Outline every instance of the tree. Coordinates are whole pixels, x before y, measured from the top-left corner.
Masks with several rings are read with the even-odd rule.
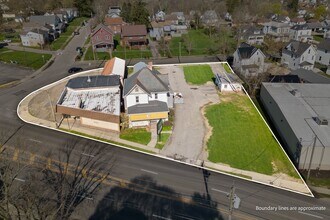
[[[69,219],[72,214],[76,209],[87,197],[91,197],[98,189],[101,184],[106,181],[113,164],[113,156],[111,153],[107,155],[100,146],[83,143],[76,138],[71,140],[67,141],[63,149],[59,150],[57,160],[49,157],[36,156],[39,163],[35,165],[31,165],[30,161],[24,161],[25,156],[12,162],[14,148],[10,148],[6,149],[5,153],[1,152],[0,169],[0,218],[9,219]],[[26,152],[20,148],[20,154],[30,154]],[[52,151],[48,155],[55,155]],[[78,154],[75,152],[84,152]]]
[[[327,14],[327,10],[325,6],[323,5],[319,5],[321,6],[316,7],[314,11],[314,17],[319,20],[320,19],[325,18]]]
[[[150,26],[149,15],[149,13],[146,8],[146,3],[141,0],[135,0],[132,5],[131,12],[131,19],[133,23],[138,24],[145,24],[147,27]]]
[[[226,0],[226,4],[228,12],[232,14],[235,10],[235,9],[239,4],[239,0]]]
[[[74,0],[74,5],[78,10],[81,16],[90,16],[93,11],[92,8],[92,0]]]
[[[298,2],[300,1],[296,0],[289,0],[287,6],[290,11],[294,13],[296,13],[298,9]]]
[[[185,34],[183,37],[184,44],[186,49],[187,50],[189,55],[191,55],[191,53],[193,45],[192,41],[189,35],[190,34]]]

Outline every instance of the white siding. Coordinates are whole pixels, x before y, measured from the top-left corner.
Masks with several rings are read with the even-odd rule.
[[[153,101],[156,100],[160,101],[168,103],[167,102],[167,93],[156,93],[158,94],[158,98],[156,99],[155,98],[155,94],[154,92],[150,98],[149,96],[149,101]]]
[[[322,50],[319,49],[317,52],[317,56],[315,61],[322,64],[327,66],[330,65],[330,51],[326,51]]]
[[[131,94],[133,95],[128,95],[126,98],[126,100],[127,108],[134,105],[139,104],[147,104],[148,102],[148,95],[146,94]],[[136,103],[136,96],[140,97],[139,98],[139,103]]]

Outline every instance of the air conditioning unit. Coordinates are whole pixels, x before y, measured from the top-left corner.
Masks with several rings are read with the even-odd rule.
[[[328,120],[326,118],[322,116],[317,116],[319,117],[314,117],[315,122],[319,125],[323,125],[327,126],[328,124]]]

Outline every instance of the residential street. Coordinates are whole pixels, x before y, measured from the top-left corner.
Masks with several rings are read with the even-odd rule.
[[[148,183],[143,189],[143,195],[151,195],[150,189],[154,190],[152,199],[166,196],[170,199],[165,203],[154,203],[159,207],[158,211],[147,209],[148,203],[136,196],[136,200],[126,201],[129,207],[135,207],[135,209],[152,212],[151,216],[162,216],[164,212],[162,208],[169,206],[170,211],[174,206],[172,202],[178,194],[185,198],[198,198],[198,209],[192,207],[174,215],[178,219],[192,219],[214,217],[211,212],[219,212],[224,219],[228,218],[229,201],[227,195],[233,183],[236,188],[236,193],[241,199],[240,209],[234,209],[233,219],[330,219],[330,199],[316,199],[236,178],[226,175],[210,172],[209,178],[205,177],[205,172],[197,168],[161,158],[98,143],[80,138],[84,141],[75,149],[75,154],[81,154],[81,146],[96,144],[103,147],[110,154],[115,154],[117,161],[110,175],[127,182],[136,177],[142,183]],[[65,145],[66,140],[71,139],[73,136],[26,124],[19,120],[16,113],[16,108],[20,100],[33,91],[68,75],[67,70],[73,65],[76,54],[75,48],[83,45],[88,27],[84,26],[80,31],[80,35],[74,37],[65,49],[62,55],[57,56],[54,62],[50,67],[33,78],[29,77],[13,88],[0,88],[0,109],[2,113],[0,120],[0,132],[4,134],[2,141],[7,146],[28,150],[37,154],[46,155],[52,150],[53,156],[57,157],[56,152]],[[100,192],[85,202],[75,214],[75,219],[86,219],[94,214],[97,220],[97,214],[103,214],[107,212],[98,207],[102,201],[111,199],[116,202],[123,194],[119,193],[118,197],[109,197],[110,190],[114,188],[109,185],[103,185]],[[203,133],[203,128],[195,128],[194,120],[200,120],[196,108],[188,116],[190,121],[185,120],[185,126],[180,129],[191,128],[194,133],[185,136],[187,143],[178,143],[186,147],[183,153],[190,152],[189,146],[194,146],[194,135]],[[172,72],[173,79],[178,81],[176,89],[183,92],[185,96],[193,95],[191,97],[201,98],[201,106],[209,101],[209,97],[200,97],[210,92],[207,88],[202,92],[189,86],[180,85],[183,79],[181,74],[177,75]],[[264,211],[256,210],[256,206],[315,207],[326,206],[326,211]],[[127,188],[126,194],[138,192],[133,188]],[[182,107],[180,115],[186,111],[190,112],[189,107]],[[203,58],[192,58],[189,60],[203,62]],[[187,103],[196,102],[196,98],[186,99]],[[17,143],[17,138],[24,141],[24,146]],[[115,187],[118,191],[125,188],[119,185]],[[201,136],[196,136],[198,142]],[[156,181],[156,186],[150,183]],[[191,210],[201,210],[195,213]],[[105,163],[105,167],[112,165]],[[204,214],[200,218],[200,213]]]

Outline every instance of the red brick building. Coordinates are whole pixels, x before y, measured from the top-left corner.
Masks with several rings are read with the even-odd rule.
[[[97,27],[92,30],[91,36],[91,40],[93,48],[95,51],[99,51],[103,52],[108,51],[113,48],[114,43],[113,38],[114,33],[111,29],[106,26],[102,24],[99,24]]]
[[[113,18],[109,17],[105,17],[104,22],[104,24],[114,32],[114,34],[121,34],[122,28],[122,26],[126,25],[126,24],[121,17],[117,17]]]

